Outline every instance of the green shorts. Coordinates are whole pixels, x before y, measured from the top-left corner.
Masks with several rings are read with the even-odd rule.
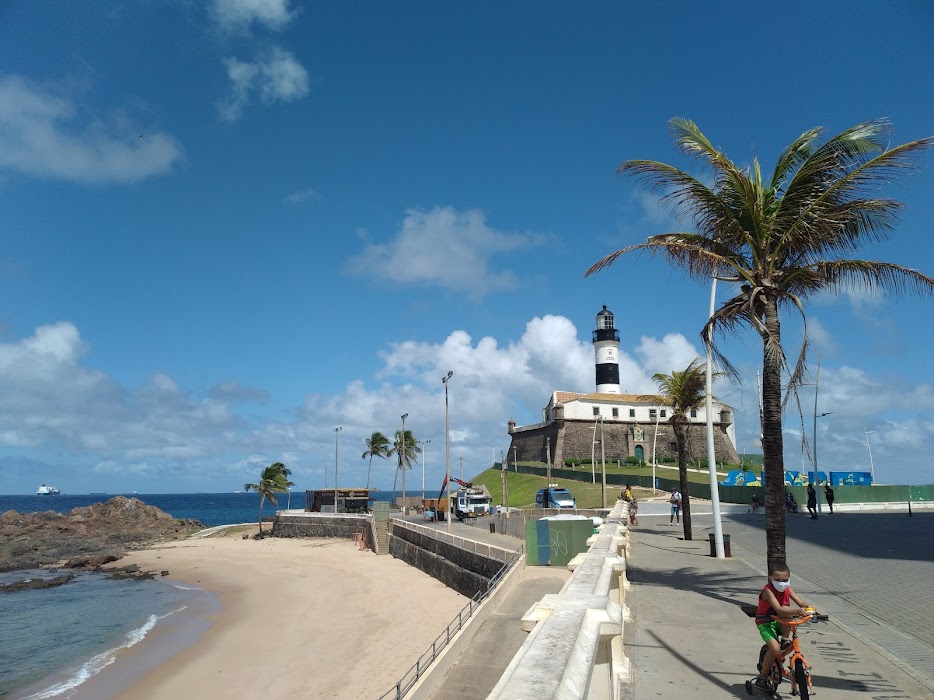
[[[781,623],[777,620],[773,620],[766,623],[756,625],[764,642],[768,643],[770,639],[774,639],[777,641],[782,637],[782,630]]]

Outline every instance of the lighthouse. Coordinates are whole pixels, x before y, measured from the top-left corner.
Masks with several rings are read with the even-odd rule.
[[[604,304],[602,310],[596,315],[596,326],[593,332],[593,342],[595,350],[596,387],[596,393],[620,394],[618,355],[619,341],[619,333],[615,326],[613,313],[611,313]]]

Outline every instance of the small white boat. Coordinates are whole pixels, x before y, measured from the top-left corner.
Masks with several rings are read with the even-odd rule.
[[[37,491],[37,495],[60,495],[59,489],[53,486],[49,486],[42,484]]]

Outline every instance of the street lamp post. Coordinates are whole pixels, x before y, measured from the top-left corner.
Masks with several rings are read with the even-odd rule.
[[[453,375],[453,371],[448,371],[446,375],[442,379],[445,391],[445,449],[446,479],[445,479],[447,515],[446,516],[448,533],[451,533],[450,491],[450,447],[449,424],[449,406],[448,389],[449,381]]]
[[[424,446],[422,449],[422,499],[424,502],[425,496],[425,455],[426,449]],[[418,442],[423,446],[428,444],[432,441],[429,438],[428,440],[420,441]]]
[[[874,471],[874,467],[869,436],[871,434],[873,434],[877,431],[868,431],[864,422],[864,433],[866,438],[866,442],[865,444],[868,449],[869,459],[870,463],[871,477],[873,485],[875,484]]]
[[[655,432],[653,440],[652,463],[653,461],[653,495],[657,493],[656,484],[656,467],[657,463],[656,454],[656,448],[660,413],[657,409],[656,414]]]
[[[287,510],[290,510],[290,508],[291,486],[288,486],[287,489],[288,494],[287,499]]]
[[[716,558],[721,559],[725,557],[716,466],[716,453],[714,441],[712,406],[712,360],[713,328],[709,327],[705,337],[706,353],[706,386],[705,395],[706,429],[709,478],[714,526],[714,538]],[[709,308],[709,318],[713,319],[715,307],[717,277],[713,276]]]
[[[595,484],[595,446],[597,443],[596,436],[597,424],[596,420],[593,427],[592,444],[592,453],[591,457],[592,473],[592,483]]]
[[[408,416],[408,412],[401,415],[402,429],[400,435],[400,466],[402,470],[402,488],[403,492],[402,499],[402,509],[403,517],[406,513],[406,459],[405,448],[406,444],[405,425],[405,421]]]
[[[339,434],[343,427],[340,426],[333,429],[335,433],[335,474],[334,497],[334,513],[338,513],[338,468],[339,446]]]
[[[601,491],[602,493],[602,508],[607,508],[606,476],[605,448],[604,425],[603,416],[601,415],[600,425],[601,439],[601,453],[602,475]]]

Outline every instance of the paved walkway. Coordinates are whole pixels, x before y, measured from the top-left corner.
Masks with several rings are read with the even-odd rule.
[[[740,515],[725,519],[724,529],[731,534],[734,558],[721,561],[710,557],[707,536],[712,521],[702,516],[695,519],[695,541],[683,542],[680,529],[666,526],[667,517],[640,517],[640,526],[633,529],[633,542],[628,571],[634,586],[627,600],[635,616],[626,626],[626,652],[633,662],[634,682],[629,689],[633,700],[664,698],[747,698],[744,682],[754,675],[760,641],[753,622],[738,607],[753,602],[765,581],[763,521]],[[899,650],[885,651],[874,642],[891,633],[914,646],[926,643],[880,621],[852,600],[854,590],[876,588],[882,611],[904,607],[895,583],[903,576],[901,547],[891,545],[892,555],[883,564],[866,552],[877,554],[899,536],[897,528],[889,537],[883,522],[863,521],[867,514],[844,516],[821,532],[811,526],[825,526],[825,519],[790,521],[788,550],[794,589],[831,615],[831,622],[809,625],[801,634],[803,650],[813,668],[813,682],[820,700],[934,698],[934,674],[928,675],[923,659],[910,663]],[[916,554],[909,571],[928,572],[923,589],[911,591],[909,607],[916,625],[929,629],[932,623],[930,537],[923,555]],[[811,572],[824,572],[824,584],[810,581]],[[922,543],[927,525],[909,524],[910,529],[922,529]],[[790,686],[782,683],[781,695],[790,697]],[[910,591],[915,573],[910,573],[905,587]],[[912,619],[898,622],[911,628]],[[832,586],[839,596],[827,591]]]

